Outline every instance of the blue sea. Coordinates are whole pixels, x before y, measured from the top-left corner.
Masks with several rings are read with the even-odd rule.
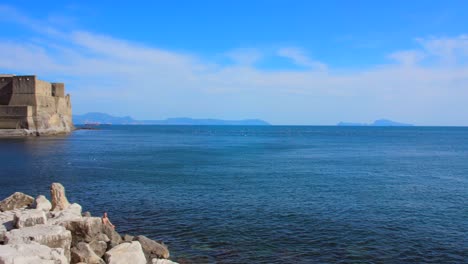
[[[142,234],[168,245],[173,260],[183,263],[468,263],[468,128],[426,127],[346,127],[282,126],[249,127],[235,126],[102,126],[97,130],[79,130],[68,136],[18,139],[0,139],[0,200],[17,190],[33,195],[48,194],[51,182],[60,182],[65,186],[69,200],[81,204],[85,210],[99,217],[106,210],[120,234]]]

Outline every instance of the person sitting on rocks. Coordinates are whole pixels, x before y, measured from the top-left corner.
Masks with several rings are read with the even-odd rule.
[[[112,228],[116,228],[115,227],[110,221],[107,215],[107,212],[104,212],[104,214],[102,218],[102,222],[103,224],[111,226]]]

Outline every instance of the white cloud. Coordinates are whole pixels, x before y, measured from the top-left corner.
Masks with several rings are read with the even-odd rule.
[[[402,64],[407,66],[410,65],[414,65],[421,61],[421,60],[425,58],[426,54],[422,52],[417,50],[409,50],[405,51],[398,51],[393,53],[389,55],[389,58],[393,59]]]
[[[277,54],[282,57],[284,57],[290,59],[296,64],[300,66],[304,66],[309,68],[321,70],[325,70],[328,68],[325,64],[318,61],[311,60],[305,53],[302,49],[298,48],[290,47],[285,47],[287,48],[282,48],[277,51]]]
[[[449,38],[447,37],[435,38],[437,37],[423,38],[418,38],[417,40],[423,47],[425,51],[429,54],[440,58],[444,61],[454,63],[462,59],[466,59],[468,56],[468,35],[463,35],[463,34],[456,37]]]
[[[264,55],[259,50],[255,49],[247,49],[243,48],[245,49],[237,49],[230,51],[226,53],[226,56],[232,60],[237,64],[244,66],[250,66],[259,61]]]
[[[397,60],[398,64],[383,64],[361,69],[338,69],[310,59],[302,49],[287,47],[278,50],[276,55],[288,58],[298,65],[306,67],[306,70],[263,70],[254,64],[269,54],[256,49],[236,49],[226,53],[235,63],[226,65],[193,54],[177,52],[83,30],[77,31],[60,30],[37,22],[31,30],[35,32],[30,38],[12,39],[0,38],[0,69],[26,74],[37,73],[41,78],[66,82],[73,96],[74,112],[101,111],[121,115],[130,115],[142,119],[181,116],[224,118],[262,118],[277,124],[333,124],[339,121],[367,122],[382,117],[428,125],[468,125],[465,113],[468,102],[468,67],[460,61],[466,60],[468,53],[467,35],[450,38],[418,38],[420,48],[408,51],[397,51],[387,56]],[[16,12],[14,19],[20,18],[20,24],[28,27],[30,19]]]

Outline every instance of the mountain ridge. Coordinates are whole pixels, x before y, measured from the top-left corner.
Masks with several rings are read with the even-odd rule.
[[[271,124],[263,120],[259,119],[228,120],[205,118],[207,119],[197,119],[185,117],[169,118],[161,120],[137,120],[129,116],[125,116],[121,117],[113,116],[105,113],[97,112],[90,112],[85,114],[79,115],[73,115],[73,122],[75,125],[98,124],[123,125],[258,125],[267,126]]]

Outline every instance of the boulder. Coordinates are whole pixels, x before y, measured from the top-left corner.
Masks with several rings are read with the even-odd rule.
[[[59,225],[65,222],[72,221],[80,221],[83,217],[82,218],[81,213],[82,207],[78,204],[74,203],[67,208],[63,210],[59,211],[53,211],[49,212],[49,218],[48,220],[49,224],[54,225]]]
[[[179,264],[176,262],[174,262],[170,260],[164,259],[159,259],[156,258],[152,259],[152,260],[151,264]]]
[[[125,242],[130,242],[134,240],[134,236],[133,236],[126,234],[123,236],[122,235],[122,240]]]
[[[113,248],[105,253],[105,258],[108,264],[126,264],[130,263],[135,264],[146,264],[147,262],[141,246],[139,242],[135,241],[129,243],[123,243]]]
[[[74,246],[80,242],[84,242],[88,243],[94,240],[99,239],[98,235],[99,236],[103,234],[102,220],[98,217],[81,217],[81,218],[74,220],[61,222],[60,225],[64,227],[71,232],[73,238],[72,245]],[[110,239],[106,236],[107,240]]]
[[[146,258],[149,263],[154,258],[162,258],[166,259],[170,257],[169,251],[166,246],[148,238],[145,236],[137,236],[134,240],[140,242],[141,245]]]
[[[52,183],[52,184],[50,188],[52,204],[52,209],[53,211],[57,211],[67,209],[70,205],[67,198],[65,194],[65,189],[62,184],[58,183]]]
[[[96,255],[100,257],[103,257],[106,251],[108,246],[106,241],[102,240],[94,240],[89,243],[89,247],[93,250]]]
[[[14,221],[15,213],[21,211],[23,211],[23,209],[17,209],[15,210],[8,211],[2,212],[0,212],[0,244],[4,242],[6,232],[12,230],[10,229],[14,229]]]
[[[20,192],[15,192],[15,193],[1,201],[0,204],[0,211],[7,211],[22,208],[27,207],[33,204],[34,200],[34,198],[30,196]]]
[[[69,263],[64,254],[63,249],[55,248],[50,248],[46,246],[34,243],[30,244],[22,244],[8,245],[0,246],[0,263],[3,264],[65,264]]]
[[[71,232],[67,230],[61,226],[39,225],[34,225],[36,226],[27,227],[20,229],[15,229],[10,231],[6,233],[5,237],[5,242],[7,245],[12,244],[29,244],[33,242],[53,248],[59,248],[63,249],[67,260],[70,260],[70,248],[72,239]]]
[[[89,245],[83,242],[81,242],[71,249],[71,263],[75,263],[84,262],[88,264],[105,264],[104,260],[94,253],[94,252],[90,247]]]
[[[52,205],[50,201],[43,195],[38,195],[40,196],[37,196],[33,205],[33,208],[40,210],[46,211],[50,211],[52,209]]]
[[[115,229],[108,225],[103,224],[102,227],[103,233],[107,235],[110,240],[109,243],[109,247],[112,248],[122,243],[122,239],[118,232],[115,231]]]
[[[14,218],[15,227],[17,228],[21,228],[28,227],[40,224],[46,224],[47,220],[45,212],[41,210],[37,209],[30,209],[32,210],[27,210],[16,212]]]
[[[92,216],[90,212],[88,211],[84,212],[82,214],[83,217],[91,217]]]

